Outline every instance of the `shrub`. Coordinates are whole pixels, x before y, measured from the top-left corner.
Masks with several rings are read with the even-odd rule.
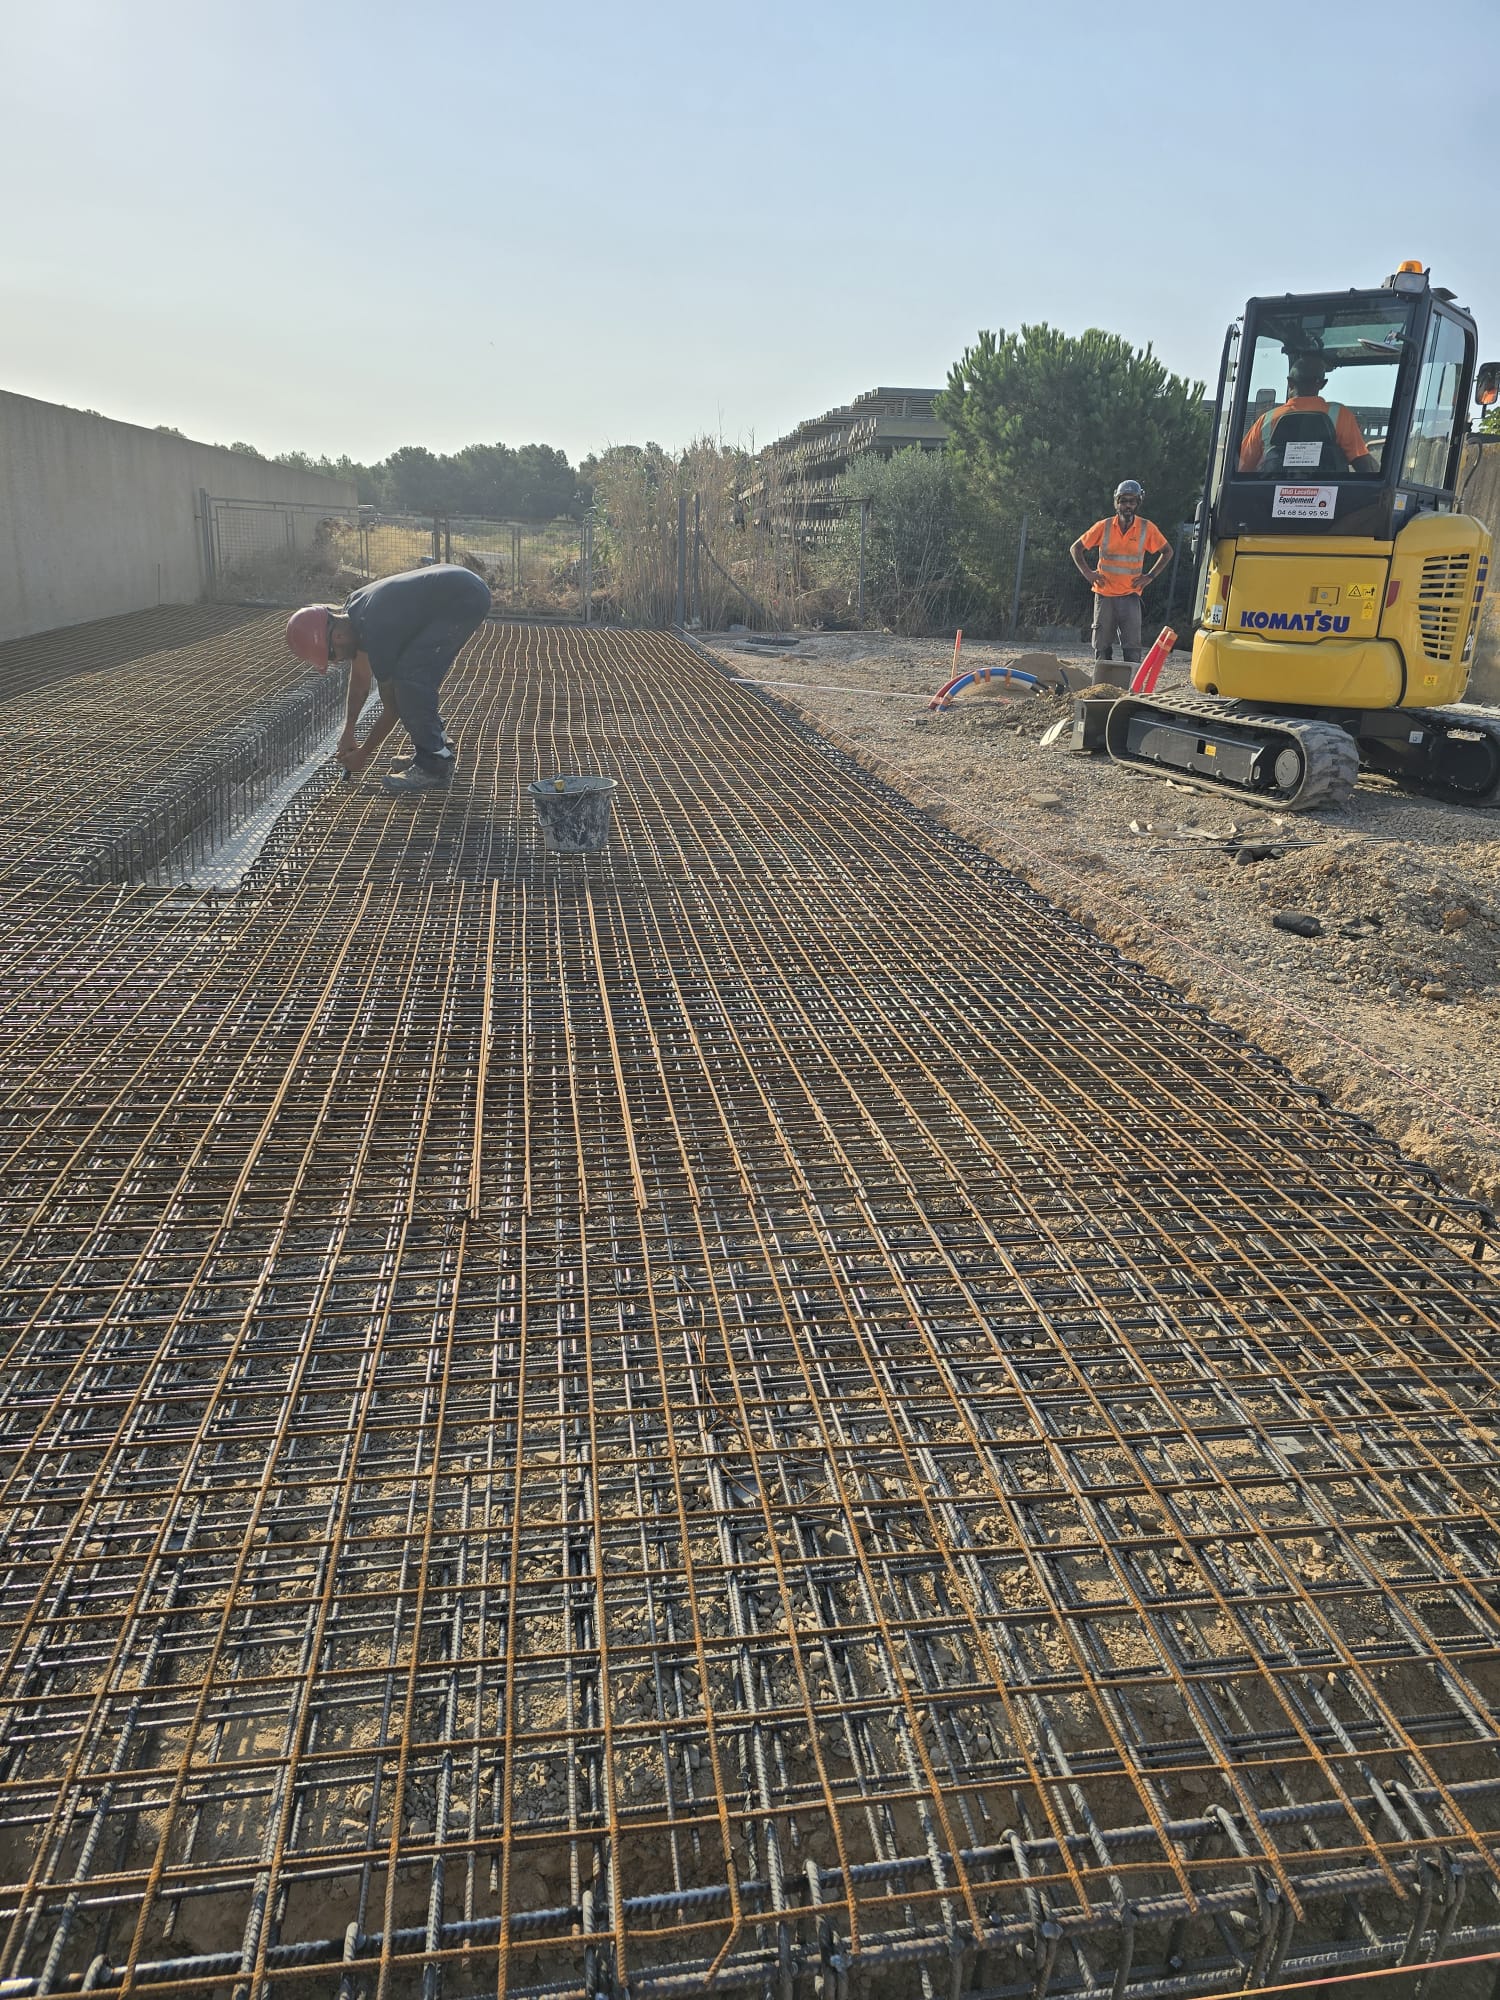
[[[1097,328],[1075,338],[1043,323],[1012,334],[983,332],[952,370],[934,412],[950,426],[949,456],[955,492],[958,544],[964,569],[1000,619],[1009,613],[1021,519],[1027,519],[1027,551],[1021,614],[1028,625],[1079,621],[1089,594],[1066,553],[1073,539],[1109,510],[1115,485],[1124,477],[1140,479],[1147,492],[1147,512],[1171,539],[1179,522],[1190,517],[1201,487],[1211,422],[1203,386],[1172,375],[1151,353]]]
[[[912,447],[885,458],[869,452],[856,459],[839,483],[840,496],[849,504],[824,545],[819,566],[827,580],[838,585],[853,603],[859,588],[861,501],[866,511],[864,605],[866,622],[876,621],[906,635],[931,631],[959,619],[963,594],[956,544],[953,480],[944,455]]]

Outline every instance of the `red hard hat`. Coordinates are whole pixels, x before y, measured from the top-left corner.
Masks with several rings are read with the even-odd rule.
[[[293,654],[325,673],[329,663],[329,645],[331,621],[334,613],[326,604],[301,607],[291,616],[286,628],[286,641]]]

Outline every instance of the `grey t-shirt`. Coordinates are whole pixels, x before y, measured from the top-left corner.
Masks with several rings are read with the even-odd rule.
[[[464,566],[441,564],[395,574],[360,588],[347,599],[343,613],[351,619],[361,650],[368,656],[374,676],[380,680],[400,680],[403,671],[430,673],[434,665],[446,666],[489,611],[492,596],[482,579]]]

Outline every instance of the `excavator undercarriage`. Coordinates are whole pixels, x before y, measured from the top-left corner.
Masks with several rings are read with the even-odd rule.
[[[1111,703],[1104,721],[1103,742],[1114,762],[1157,770],[1203,788],[1277,810],[1299,812],[1343,805],[1351,795],[1362,767],[1391,777],[1405,790],[1457,804],[1482,805],[1500,789],[1500,711],[1474,709],[1410,709],[1326,712],[1312,717],[1275,714],[1250,703],[1206,696],[1138,697],[1126,694]]]

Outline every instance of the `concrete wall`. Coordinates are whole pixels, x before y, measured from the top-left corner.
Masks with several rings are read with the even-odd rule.
[[[1491,562],[1490,579],[1481,613],[1468,698],[1477,702],[1500,706],[1500,437],[1471,439],[1465,450],[1459,486],[1464,511],[1481,519],[1494,537],[1496,546]]]
[[[0,641],[168,602],[194,602],[207,588],[199,492],[249,499],[309,502],[337,513],[355,506],[354,484],[267,463],[248,456],[0,391]],[[285,521],[278,517],[269,532],[284,541]]]

